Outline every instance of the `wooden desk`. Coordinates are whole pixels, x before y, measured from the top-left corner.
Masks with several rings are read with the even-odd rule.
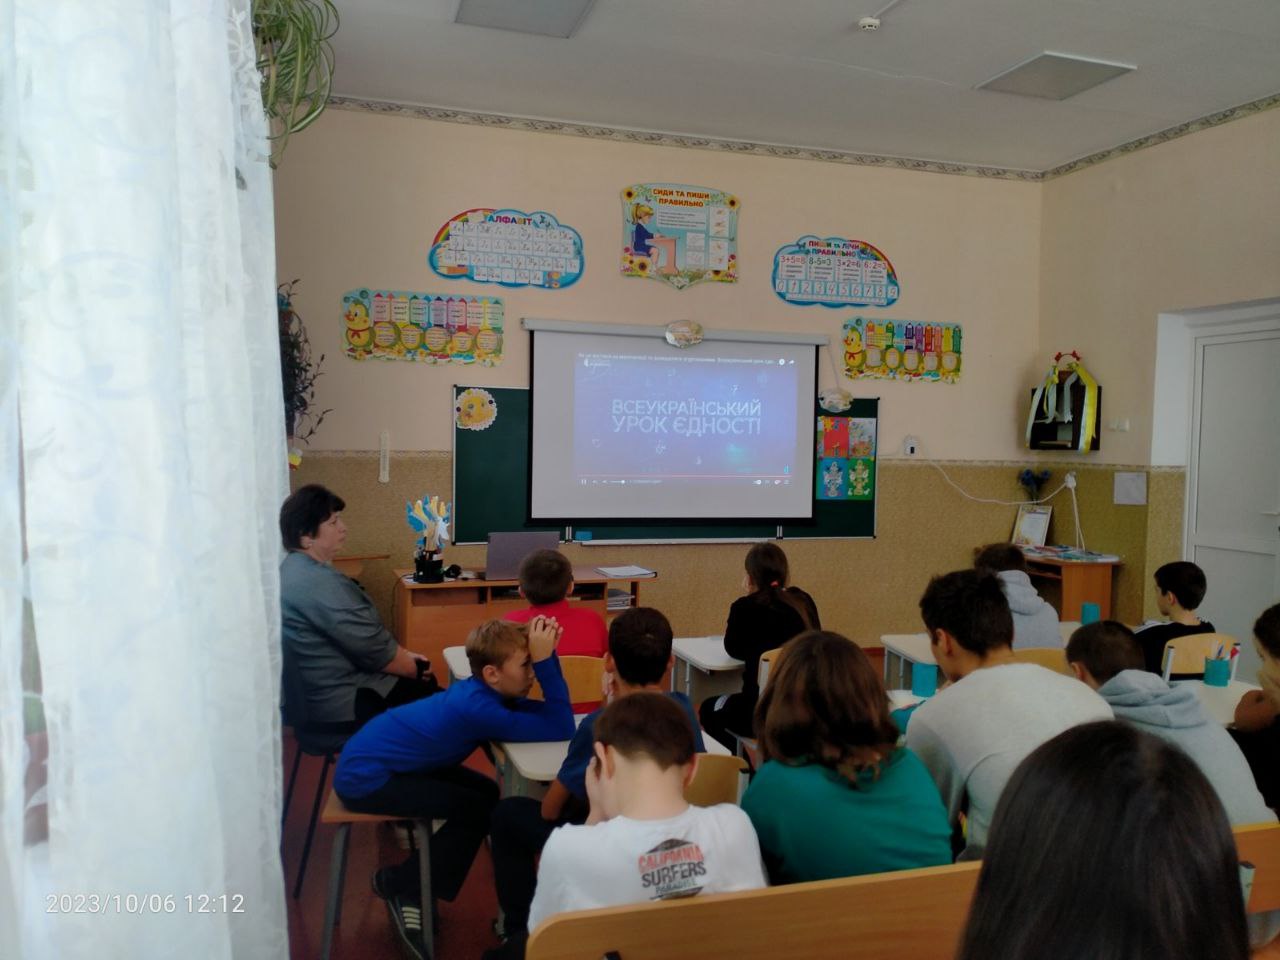
[[[399,642],[409,650],[428,656],[432,662],[432,670],[441,684],[447,687],[449,679],[443,656],[444,647],[464,645],[467,636],[474,627],[489,619],[499,618],[530,605],[518,595],[518,580],[457,579],[435,584],[420,584],[412,581],[412,570],[395,570],[397,577],[393,594],[393,630]],[[569,601],[596,611],[603,619],[608,617],[608,590],[611,584],[629,590],[631,607],[639,605],[640,582],[653,579],[610,580],[592,567],[574,567],[575,590]]]
[[[1060,598],[1056,606],[1061,620],[1079,620],[1081,616],[1081,606],[1085,601],[1098,604],[1101,619],[1111,619],[1113,569],[1121,565],[1119,561],[1092,562],[1088,561],[1072,561],[1026,556],[1029,577],[1055,581],[1060,584]]]

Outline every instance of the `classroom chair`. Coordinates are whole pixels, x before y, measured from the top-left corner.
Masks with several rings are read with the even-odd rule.
[[[745,761],[749,772],[753,774],[757,766],[756,761],[758,755],[758,744],[754,738],[734,734],[735,740],[735,755]],[[772,666],[780,657],[784,647],[777,647],[762,653],[759,661],[757,678],[759,690],[763,691],[767,683]]]
[[[591,703],[598,706],[603,699],[602,685],[604,672],[604,658],[581,656],[564,656],[559,658],[562,672],[568,688],[570,702],[574,704],[584,704]],[[528,698],[540,700],[544,699],[544,694],[539,684],[535,681]]]
[[[1016,661],[1022,663],[1033,663],[1069,676],[1074,676],[1066,659],[1065,649],[1043,648],[1014,649],[1013,654]]]
[[[684,792],[685,800],[692,805],[702,807],[725,803],[738,804],[740,795],[741,775],[746,772],[746,762],[738,756],[701,753],[697,755],[698,764],[695,776]]]
[[[342,901],[351,827],[356,823],[400,822],[404,817],[389,815],[362,813],[349,810],[333,790],[329,790],[324,806],[321,822],[338,824],[331,853],[329,886],[326,900],[324,924],[322,931],[321,960],[330,960],[334,929],[340,923]],[[428,957],[434,957],[434,932],[435,902],[431,889],[430,866],[430,838],[433,826],[432,821],[414,821],[413,840],[420,852],[420,874],[423,934]]]
[[[1220,648],[1229,657],[1232,649],[1239,646],[1239,641],[1224,633],[1189,634],[1169,641],[1164,647],[1162,673],[1163,679],[1168,682],[1172,674],[1193,674],[1204,675],[1205,659],[1214,657]],[[1231,679],[1234,681],[1238,657],[1231,658]]]

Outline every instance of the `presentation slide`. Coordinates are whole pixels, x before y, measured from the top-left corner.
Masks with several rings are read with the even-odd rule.
[[[808,345],[713,341],[682,350],[671,347],[658,338],[536,331],[533,336],[533,411],[531,508],[534,519],[794,519],[811,517],[816,347]]]

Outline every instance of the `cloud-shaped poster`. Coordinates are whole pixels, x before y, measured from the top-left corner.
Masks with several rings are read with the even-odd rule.
[[[796,305],[820,305],[828,307],[869,306],[889,306],[898,300],[900,287],[895,270],[885,254],[867,242],[836,237],[820,238],[808,235],[779,249],[774,256],[772,283],[775,293],[786,302]]]
[[[509,209],[476,208],[459,213],[443,225],[435,237],[428,258],[429,267],[442,277],[494,283],[510,287],[533,286],[556,289],[568,287],[579,279],[584,267],[582,237],[575,229],[561,224],[553,215],[542,211],[531,213]]]

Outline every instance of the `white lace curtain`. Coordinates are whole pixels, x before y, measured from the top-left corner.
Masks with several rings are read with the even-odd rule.
[[[0,957],[284,958],[287,946],[279,841],[279,632],[276,512],[287,487],[277,348],[271,185],[246,0],[0,0]]]

